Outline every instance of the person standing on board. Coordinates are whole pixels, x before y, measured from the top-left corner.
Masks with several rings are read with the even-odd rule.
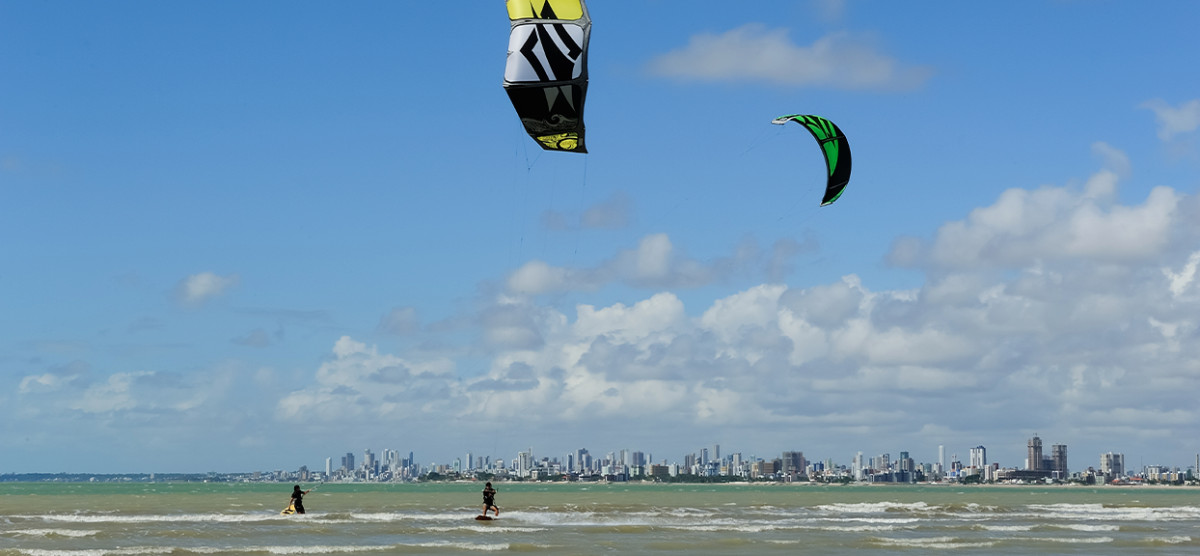
[[[485,518],[489,508],[494,510],[494,515],[498,517],[499,513],[499,510],[494,501],[496,492],[491,483],[487,482],[483,491],[484,506],[481,516]]]
[[[306,491],[301,491],[299,485],[295,485],[291,497],[290,503],[296,514],[304,514],[305,512],[302,500],[303,496],[311,492],[311,489]]]

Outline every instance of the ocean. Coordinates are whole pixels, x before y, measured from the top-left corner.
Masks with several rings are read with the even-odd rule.
[[[1105,487],[712,485],[496,483],[500,519],[482,523],[472,519],[480,512],[482,483],[417,484],[324,484],[306,497],[307,515],[282,516],[292,484],[158,483],[0,483],[0,556],[239,555],[335,554],[344,555],[417,554],[467,554],[502,551],[550,554],[677,554],[691,556],[745,554],[920,554],[953,552],[980,555],[1131,554],[1200,555],[1200,488]]]

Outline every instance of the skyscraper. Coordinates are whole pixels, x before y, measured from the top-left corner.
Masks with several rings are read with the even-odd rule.
[[[589,470],[590,466],[590,455],[586,449],[580,448],[576,453],[576,471],[581,473]]]
[[[1067,461],[1067,446],[1062,444],[1052,445],[1052,454],[1051,458],[1052,464],[1051,471],[1058,473],[1061,478],[1065,478],[1068,474]]]
[[[987,467],[986,448],[981,445],[970,449],[969,458],[970,467],[981,469]]]
[[[1036,435],[1028,441],[1028,452],[1026,466],[1027,469],[1037,471],[1042,470],[1043,463],[1042,448],[1042,440]]]
[[[1106,477],[1113,478],[1123,476],[1125,472],[1124,467],[1124,461],[1123,454],[1109,452],[1101,455],[1100,468],[1101,473]]]
[[[369,449],[364,449],[363,467],[368,473],[372,472],[375,468],[375,456],[373,452]]]
[[[798,451],[782,452],[782,472],[786,475],[802,475],[805,473],[806,463],[802,452]]]

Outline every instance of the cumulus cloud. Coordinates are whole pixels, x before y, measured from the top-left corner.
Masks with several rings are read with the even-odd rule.
[[[787,29],[771,29],[759,24],[748,24],[721,34],[703,34],[694,36],[686,47],[658,56],[649,63],[648,70],[654,75],[688,81],[752,81],[799,87],[826,87],[840,89],[896,90],[912,89],[920,86],[931,76],[931,70],[923,67],[907,66],[879,51],[868,37],[846,33],[834,33],[821,38],[808,46],[797,45],[789,38]]]
[[[1149,422],[1187,439],[1186,424],[1200,417],[1191,394],[1200,388],[1200,299],[1195,286],[1200,257],[1196,234],[1180,232],[1193,198],[1168,188],[1155,189],[1142,201],[1122,205],[1115,193],[1125,156],[1107,145],[1096,147],[1106,166],[1078,187],[1015,188],[928,238],[912,238],[911,254],[892,252],[928,275],[921,287],[901,290],[873,288],[856,275],[805,287],[776,283],[754,285],[691,308],[668,288],[610,305],[579,304],[565,312],[523,296],[499,295],[478,312],[487,362],[479,373],[465,373],[446,359],[387,354],[347,336],[335,342],[332,358],[316,371],[314,384],[291,393],[276,408],[283,421],[431,419],[452,430],[461,422],[519,423],[527,434],[549,439],[560,426],[573,431],[585,423],[605,423],[589,430],[589,442],[630,441],[632,430],[680,431],[691,441],[716,432],[749,444],[761,436],[778,447],[762,429],[803,428],[806,442],[848,455],[847,439],[884,434],[900,450],[942,443],[1013,442],[1019,458],[1023,435],[1039,430],[1086,453],[1123,448],[1110,445],[1113,431],[1137,431]],[[509,279],[536,291],[568,287],[584,273],[680,285],[678,250],[666,236],[652,235],[601,269],[582,271],[529,264]],[[529,415],[554,416],[544,423]]]
[[[1161,99],[1152,99],[1141,104],[1141,108],[1153,110],[1158,127],[1158,137],[1164,141],[1170,141],[1180,135],[1190,133],[1200,128],[1200,98],[1184,102],[1177,106],[1173,106]]]
[[[1195,289],[1194,284],[1196,283],[1197,269],[1200,265],[1200,251],[1191,253],[1187,261],[1179,271],[1175,271],[1169,267],[1162,269],[1163,274],[1168,278],[1168,289],[1174,297],[1179,298],[1187,295],[1190,291]]]
[[[448,360],[416,362],[397,356],[379,353],[378,349],[344,335],[335,342],[332,350],[333,358],[319,367],[312,386],[291,392],[277,403],[276,415],[280,420],[297,423],[336,420],[347,422],[363,419],[395,418],[418,415],[436,405],[442,411],[461,397],[461,387],[448,379],[455,366]]]
[[[38,368],[13,381],[13,399],[27,415],[83,414],[92,420],[159,422],[191,415],[199,422],[259,405],[273,413],[272,429],[237,433],[245,443],[257,443],[281,430],[328,431],[326,445],[344,451],[349,434],[363,441],[421,442],[445,450],[496,444],[480,430],[506,431],[501,443],[536,441],[539,452],[586,447],[653,449],[668,460],[711,440],[741,450],[780,449],[781,434],[797,438],[798,448],[844,462],[858,449],[931,451],[939,444],[962,447],[987,444],[1004,464],[1019,462],[1026,436],[1038,430],[1048,442],[1068,442],[1077,454],[1150,449],[1169,454],[1194,454],[1190,424],[1200,417],[1193,394],[1200,390],[1199,204],[1195,196],[1161,186],[1130,202],[1117,195],[1129,161],[1118,149],[1094,145],[1104,167],[1075,186],[1012,189],[928,236],[898,240],[889,256],[920,272],[924,282],[905,290],[880,285],[854,273],[813,285],[760,280],[709,298],[677,290],[695,284],[709,284],[747,264],[766,275],[775,251],[742,244],[725,257],[695,261],[666,234],[651,234],[593,268],[577,269],[532,262],[510,275],[504,291],[480,298],[460,320],[473,326],[442,350],[390,350],[349,335],[331,339],[325,361],[301,371],[260,369],[188,375],[141,371],[96,372],[83,363]],[[617,282],[640,287],[616,300],[559,305],[529,293],[579,291]],[[417,333],[415,310],[397,307],[381,320],[378,333]],[[1149,427],[1160,432],[1152,440],[1140,433]],[[1004,456],[1004,442],[1016,447]]]
[[[1183,197],[1169,187],[1155,187],[1141,204],[1128,206],[1115,202],[1119,173],[1105,169],[1091,176],[1080,192],[1064,187],[1046,187],[1036,190],[1016,188],[1007,190],[990,206],[973,210],[966,219],[943,225],[930,243],[906,237],[897,240],[887,258],[893,264],[901,266],[931,265],[947,268],[1020,268],[1050,260],[1102,261],[1120,263],[1149,260],[1162,253],[1177,228],[1185,224],[1180,211]],[[1110,165],[1125,165],[1123,154],[1107,145],[1099,148]]]
[[[668,234],[649,234],[640,239],[636,247],[624,251],[592,268],[555,267],[543,261],[530,261],[512,273],[505,282],[508,292],[519,295],[536,295],[568,291],[591,291],[615,282],[642,288],[693,288],[721,282],[741,273],[757,274],[777,281],[791,271],[791,263],[797,255],[815,250],[815,241],[798,242],[790,239],[779,240],[770,250],[764,251],[755,241],[747,240],[736,246],[730,254],[702,261],[691,257],[675,246]]]
[[[198,305],[221,295],[238,283],[238,275],[221,276],[211,272],[204,272],[197,274],[191,275],[180,281],[175,290],[177,299],[186,304],[193,305]]]

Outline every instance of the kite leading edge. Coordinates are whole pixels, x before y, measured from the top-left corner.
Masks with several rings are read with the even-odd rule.
[[[819,116],[794,114],[774,118],[773,124],[783,125],[792,120],[805,127],[814,137],[821,147],[827,164],[828,178],[821,206],[830,205],[840,197],[849,180],[851,171],[851,154],[847,139],[840,129],[832,122]]]

